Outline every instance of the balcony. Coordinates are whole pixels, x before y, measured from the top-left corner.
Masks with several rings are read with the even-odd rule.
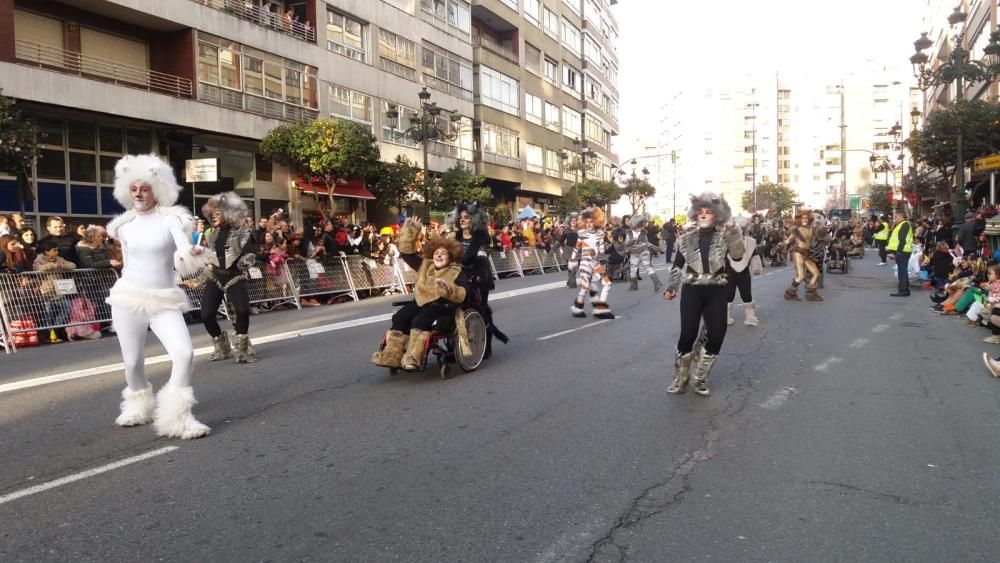
[[[227,108],[246,112],[284,121],[304,122],[316,119],[319,113],[316,109],[284,102],[280,99],[272,99],[200,82],[198,99],[202,102]]]
[[[516,53],[509,47],[503,45],[488,35],[479,34],[472,37],[472,43],[473,47],[481,48],[499,56],[515,64],[519,64],[518,57]]]
[[[193,85],[190,79],[81,54],[21,40],[15,40],[15,56],[18,63],[95,80],[164,94],[181,98],[193,98]]]
[[[252,0],[192,0],[198,3],[232,15],[238,18],[296,38],[300,40],[312,43],[316,42],[316,28],[308,22],[304,23],[284,18],[283,14],[277,13],[256,5]]]
[[[462,148],[452,144],[445,143],[438,141],[428,141],[428,152],[435,155],[447,157],[469,162],[473,162],[473,151],[470,149]]]

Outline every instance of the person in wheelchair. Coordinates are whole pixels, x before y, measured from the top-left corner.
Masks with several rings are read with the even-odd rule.
[[[845,263],[848,258],[848,253],[852,246],[851,239],[853,235],[853,227],[848,223],[842,223],[838,221],[834,225],[832,229],[834,236],[829,249],[829,268],[836,270],[846,270],[847,267]]]
[[[422,226],[419,218],[409,218],[400,231],[398,247],[403,260],[417,272],[417,280],[413,287],[414,300],[403,305],[393,316],[390,330],[386,333],[384,347],[372,355],[372,363],[381,367],[400,368],[409,371],[419,370],[423,366],[432,327],[439,318],[455,314],[456,305],[461,305],[466,299],[469,282],[462,269],[463,248],[457,240],[434,235],[424,243],[420,254],[416,254],[415,243]],[[459,339],[467,339],[461,323],[456,322]]]

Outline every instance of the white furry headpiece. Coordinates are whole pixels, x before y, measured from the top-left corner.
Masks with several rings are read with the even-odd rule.
[[[731,217],[731,209],[729,205],[723,197],[712,192],[704,192],[697,196],[691,195],[691,206],[688,212],[688,220],[692,222],[696,222],[698,213],[702,208],[707,208],[712,209],[715,219],[718,224],[726,223]]]
[[[152,154],[146,155],[128,155],[119,160],[114,167],[116,176],[113,194],[115,198],[126,210],[131,210],[134,204],[130,192],[130,187],[135,183],[141,181],[149,184],[152,188],[157,204],[163,207],[169,207],[175,204],[182,188],[177,184],[172,168],[157,156]]]
[[[630,228],[635,229],[644,226],[649,220],[649,215],[646,213],[639,213],[634,215],[630,218],[628,223]]]
[[[249,214],[248,206],[236,192],[230,191],[213,196],[202,206],[202,213],[206,219],[211,220],[211,215],[215,209],[221,209],[224,221],[231,226],[240,226]]]

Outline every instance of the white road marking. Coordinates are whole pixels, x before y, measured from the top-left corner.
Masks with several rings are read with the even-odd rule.
[[[789,397],[797,392],[796,388],[786,387],[760,404],[760,407],[770,410],[775,410],[781,407],[786,402]]]
[[[891,325],[887,324],[879,324],[872,328],[871,332],[876,333],[881,333],[889,329]]]
[[[568,334],[591,327],[599,325],[604,323],[609,322],[614,319],[603,319],[598,321],[597,321],[571,329],[563,331],[540,337],[536,340],[542,341]]]
[[[125,368],[122,363],[115,363],[76,370],[4,384],[0,384],[0,395],[18,390],[121,371]],[[386,322],[391,319],[392,313],[349,320],[310,328],[284,332],[263,336],[257,336],[253,338],[254,345],[263,344],[347,329],[370,324]],[[490,300],[495,301],[565,287],[565,280],[519,289],[501,292],[490,295]],[[169,362],[169,356],[164,354],[147,358],[143,364],[149,366]],[[209,355],[214,347],[209,346],[194,349],[194,357]]]
[[[776,272],[771,271],[773,272],[769,272],[763,275],[768,276],[772,275]]]
[[[0,505],[25,497],[42,492],[103,473],[132,464],[177,450],[179,446],[168,446],[160,449],[151,451],[115,462],[64,477],[45,483],[17,491],[0,497]]]
[[[843,361],[843,359],[838,357],[831,357],[813,367],[815,371],[827,371],[832,364],[839,363]]]
[[[898,320],[902,318],[903,317],[903,313],[895,313],[891,315],[890,315],[889,319],[892,320]]]
[[[848,345],[849,348],[859,349],[866,345],[870,340],[866,338],[858,338]]]

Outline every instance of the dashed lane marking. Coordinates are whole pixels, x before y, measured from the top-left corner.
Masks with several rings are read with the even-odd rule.
[[[898,320],[902,318],[903,317],[903,313],[895,313],[891,315],[890,315],[889,319],[892,320]]]
[[[797,392],[796,388],[786,387],[775,394],[759,405],[762,408],[770,410],[775,410],[781,407],[788,399],[791,396]]]
[[[848,345],[849,348],[859,349],[865,346],[870,340],[866,338],[858,338]]]
[[[563,331],[540,337],[536,340],[542,341],[554,338],[568,334],[605,323],[609,322],[614,319],[604,319],[597,321],[571,329]]]
[[[839,363],[843,361],[843,359],[838,357],[831,357],[820,363],[814,366],[814,370],[824,372],[828,370],[833,364]]]
[[[387,313],[303,329],[278,333],[270,335],[254,337],[252,342],[257,345],[314,335],[388,321],[392,318],[392,313]],[[125,368],[120,362],[19,381],[0,385],[0,395],[19,390],[60,382],[117,372]],[[565,287],[565,280],[519,289],[495,293],[490,296],[491,301],[501,300]],[[165,354],[147,358],[144,365],[149,366],[169,362],[169,356]],[[194,349],[194,357],[208,355],[213,351],[213,347],[208,346]]]
[[[176,446],[169,446],[151,451],[115,462],[81,472],[1,496],[0,501],[1,505],[29,496],[97,475],[174,451],[180,448]]]
[[[879,324],[872,328],[871,332],[876,333],[881,333],[889,329],[891,325],[887,324]]]

